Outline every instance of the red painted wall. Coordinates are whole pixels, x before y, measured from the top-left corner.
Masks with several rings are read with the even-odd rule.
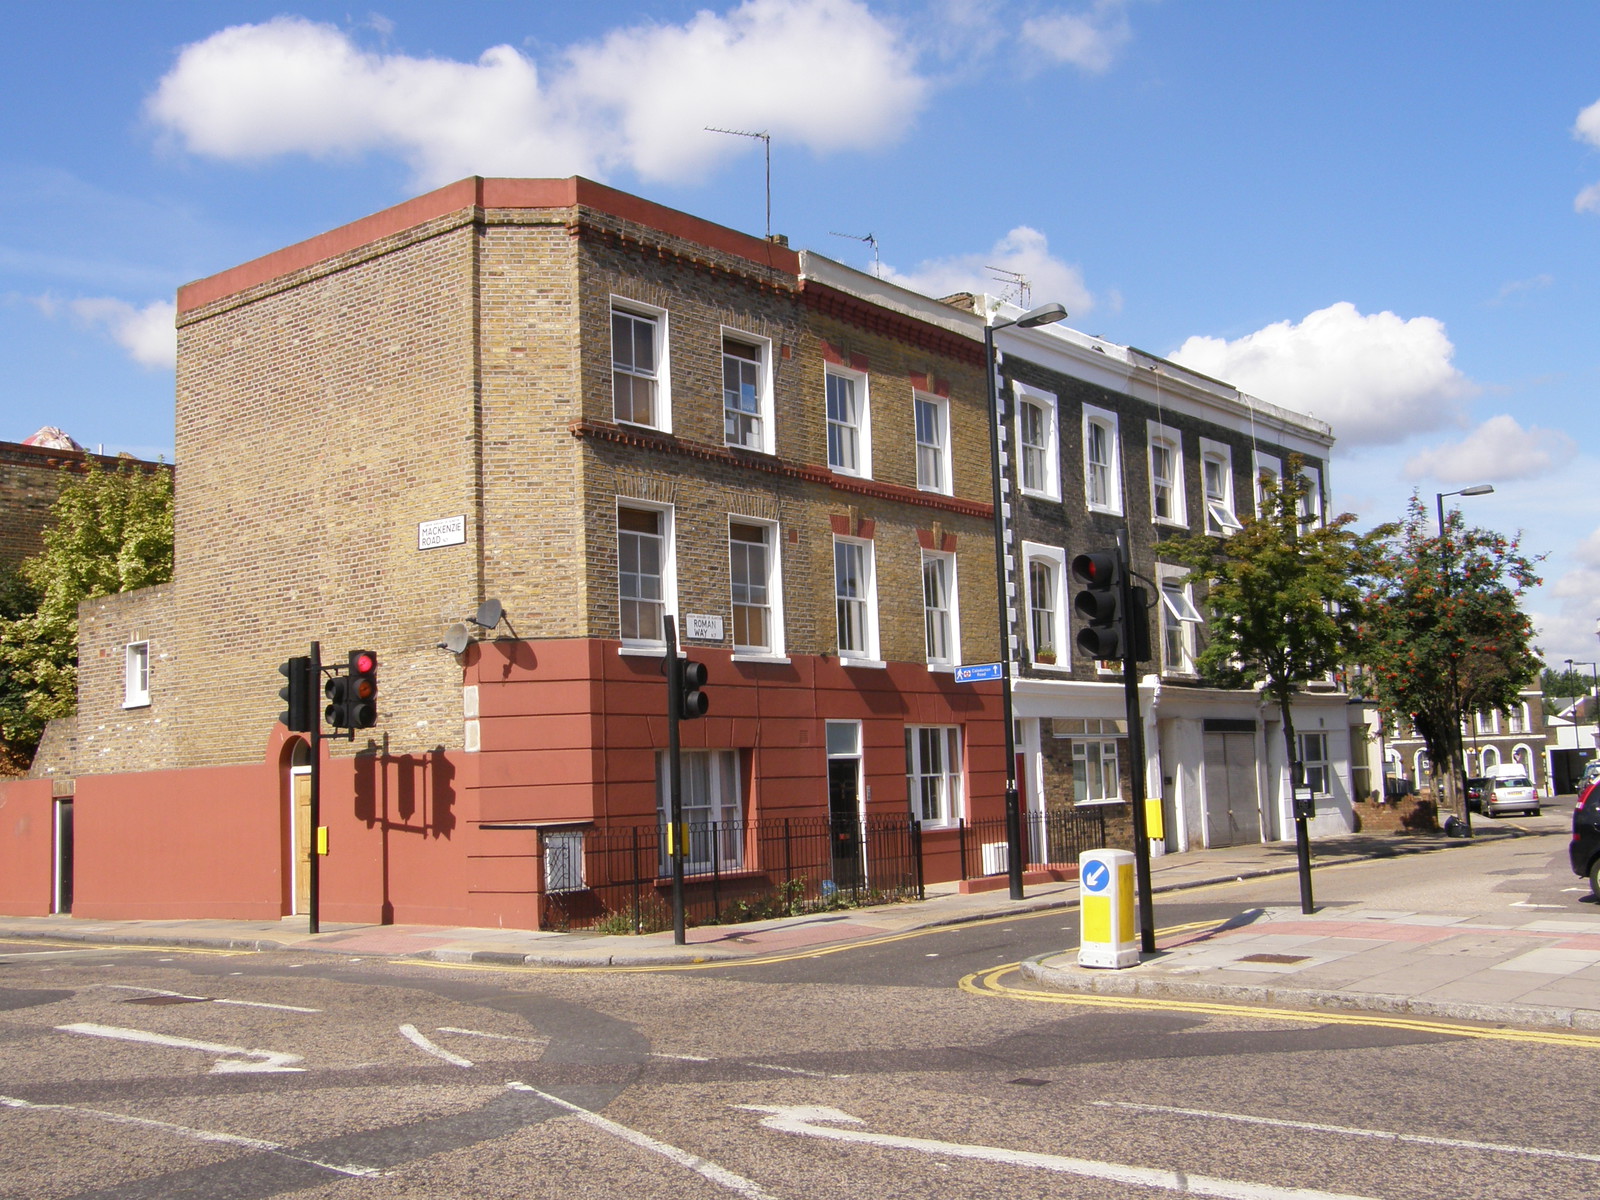
[[[75,826],[74,916],[104,919],[202,918],[248,920],[276,919],[281,913],[280,806],[269,802],[279,791],[274,770],[266,764],[79,777],[76,784]]]
[[[49,779],[0,781],[0,913],[15,916],[48,916],[52,908],[54,845],[52,783]]]

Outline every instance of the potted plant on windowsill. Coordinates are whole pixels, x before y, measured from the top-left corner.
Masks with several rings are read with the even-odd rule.
[[[1046,644],[1037,648],[1034,655],[1034,661],[1039,664],[1054,665],[1057,661],[1056,649],[1052,645]]]

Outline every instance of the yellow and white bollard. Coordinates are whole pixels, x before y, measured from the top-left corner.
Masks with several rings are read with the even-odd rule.
[[[1134,854],[1125,850],[1101,849],[1082,853],[1079,862],[1080,905],[1081,924],[1078,963],[1081,967],[1120,968],[1140,963],[1140,949],[1136,926]]]

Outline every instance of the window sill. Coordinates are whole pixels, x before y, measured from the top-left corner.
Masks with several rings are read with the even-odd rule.
[[[747,663],[781,665],[790,664],[791,660],[787,655],[756,652],[735,651],[731,657],[731,661],[737,663]]]
[[[1027,664],[1032,670],[1053,674],[1070,674],[1072,669],[1070,662],[1065,664],[1060,662],[1048,663],[1032,660]]]
[[[656,433],[671,436],[672,430],[668,427],[660,425],[634,421],[614,416],[613,421],[617,425],[635,429],[647,430]]]
[[[647,645],[634,645],[624,644],[617,649],[619,656],[631,656],[661,658],[666,657],[666,647],[662,645],[651,646]]]
[[[1125,803],[1119,796],[1105,799],[1077,801],[1074,804],[1074,808],[1105,807],[1121,805]]]
[[[887,668],[887,662],[880,659],[875,659],[840,656],[838,660],[841,666],[849,668],[856,668],[882,670]]]
[[[1186,519],[1174,518],[1152,517],[1152,524],[1157,526],[1186,529],[1189,527]]]
[[[1086,510],[1092,513],[1122,516],[1124,511],[1120,507],[1103,504],[1098,504],[1091,502],[1086,502]]]
[[[151,706],[151,699],[147,696],[142,698],[125,700],[121,707],[125,710],[143,708],[147,708]]]
[[[919,483],[917,486],[918,491],[929,494],[947,496],[953,495],[952,489],[945,487],[941,487],[927,486]]]
[[[1025,487],[1019,487],[1018,491],[1024,496],[1059,503],[1061,502],[1061,495],[1057,492],[1042,491]]]
[[[927,668],[930,673],[948,674],[953,675],[958,667],[963,665],[959,663],[943,662],[931,662],[927,664]]]
[[[829,464],[828,469],[831,473],[842,477],[856,479],[871,480],[872,477],[869,471],[854,471],[848,470]]]

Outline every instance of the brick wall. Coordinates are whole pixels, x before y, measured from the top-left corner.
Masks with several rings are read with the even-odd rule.
[[[30,446],[0,441],[0,571],[13,567],[43,549],[42,532],[49,523],[50,510],[66,480],[85,471],[89,461],[96,461],[110,471],[126,460],[79,451]],[[158,464],[132,460],[145,470],[171,469]]]
[[[79,607],[79,709],[75,724],[75,747],[69,773],[76,775],[116,773],[172,763],[189,731],[174,718],[182,709],[177,687],[177,642],[172,583],[83,602]],[[148,643],[149,703],[127,706],[125,686],[128,644]]]

